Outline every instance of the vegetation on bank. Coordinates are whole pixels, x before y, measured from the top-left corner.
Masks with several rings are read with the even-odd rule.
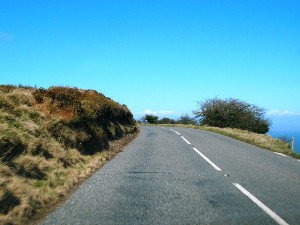
[[[145,124],[167,126],[175,126],[199,129],[210,131],[231,137],[256,146],[276,152],[291,156],[296,158],[300,158],[300,155],[295,153],[291,148],[290,143],[283,138],[279,139],[273,138],[264,134],[268,132],[271,125],[271,121],[265,117],[265,110],[255,105],[236,99],[231,98],[227,99],[211,98],[213,99],[207,99],[199,103],[199,109],[193,112],[195,116],[194,118],[187,115],[183,115],[177,120],[166,118],[159,119],[156,115],[146,115],[138,122],[141,124]]]
[[[165,118],[160,119],[155,115],[146,115],[137,122],[143,123],[156,124],[175,124],[194,125],[198,124],[203,126],[207,126],[223,128],[229,127],[230,128],[237,128],[243,130],[247,130],[256,133],[264,134],[268,132],[271,125],[271,121],[265,117],[265,110],[253,104],[248,103],[240,100],[231,98],[227,99],[211,98],[213,99],[207,99],[199,103],[199,108],[193,112],[196,117],[192,117],[187,114],[182,115],[176,120],[164,117]]]
[[[147,124],[145,123],[154,124],[177,124],[192,125],[196,125],[197,123],[196,119],[191,117],[187,114],[184,114],[182,115],[176,120],[169,118],[165,117],[161,119],[158,118],[160,117],[153,115],[147,114],[139,120],[136,122],[141,123]]]
[[[48,89],[4,85],[0,87],[0,224],[27,224],[32,217],[53,205],[65,196],[68,191],[74,187],[83,179],[88,176],[116,153],[121,150],[121,146],[128,142],[137,133],[137,127],[132,115],[126,106],[118,103],[93,90],[82,90],[77,88],[53,87]]]
[[[271,124],[270,120],[265,118],[265,110],[253,104],[248,103],[240,100],[231,98],[227,99],[211,98],[213,99],[207,99],[199,103],[200,108],[194,112],[196,118],[200,118],[201,125],[205,126],[209,126],[223,128],[229,127],[230,128],[237,128],[242,130],[246,130],[257,133],[264,134],[268,132]]]
[[[261,148],[269,150],[275,152],[284,154],[295,158],[300,159],[300,155],[295,152],[292,150],[290,144],[285,141],[275,138],[273,138],[267,135],[250,132],[246,130],[243,130],[235,128],[223,128],[204,126],[193,125],[173,124],[159,124],[155,125],[156,126],[177,127],[190,128],[204,130],[216,133],[227,136],[246,143],[254,145]],[[153,126],[153,125],[149,124],[145,124],[148,125]],[[144,124],[139,124],[142,125],[146,125]]]

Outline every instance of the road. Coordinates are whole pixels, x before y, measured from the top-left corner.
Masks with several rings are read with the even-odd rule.
[[[300,224],[300,161],[289,157],[285,157],[221,135],[205,131],[184,128],[142,127],[140,135],[120,153],[88,180],[58,209],[49,215],[42,224],[46,225],[53,224],[145,224]]]

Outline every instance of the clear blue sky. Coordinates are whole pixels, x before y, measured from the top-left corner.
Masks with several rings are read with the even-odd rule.
[[[268,112],[268,116],[273,119],[275,128],[300,128],[300,2],[285,0],[217,1],[185,0],[124,0],[120,1],[32,0],[0,0],[0,84],[19,84],[44,87],[55,85],[74,86],[85,89],[94,89],[119,102],[128,106],[137,118],[141,117],[145,111],[155,113],[160,116],[177,117],[184,113],[190,113],[197,108],[197,102],[207,98],[218,97],[222,98],[233,97],[264,107]]]

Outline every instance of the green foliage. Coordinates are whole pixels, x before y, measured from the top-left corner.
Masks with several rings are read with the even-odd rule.
[[[210,126],[223,128],[228,127],[233,128],[237,128],[257,133],[264,133],[268,132],[271,124],[269,120],[264,118],[265,110],[256,106],[242,101],[237,99],[231,99],[233,98],[223,100],[216,98],[208,99],[204,101],[199,103],[200,107],[199,110],[194,112],[194,113],[200,120],[201,125],[205,125]]]
[[[165,117],[159,120],[158,121],[158,117],[150,115],[147,115],[141,119],[141,122],[145,123],[147,122],[151,124],[176,124],[195,125],[197,123],[195,119],[191,117],[187,114],[184,114],[183,116],[182,114],[178,120],[176,120],[169,118]]]
[[[185,114],[181,115],[179,119],[178,118],[177,123],[187,125],[191,124],[189,125],[194,125],[196,124],[196,120],[188,115],[189,114]]]
[[[35,187],[38,188],[42,188],[46,185],[47,181],[45,180],[37,180],[35,184]]]
[[[160,120],[158,120],[158,124],[176,124],[176,121],[173,119],[167,118],[165,117]]]
[[[158,120],[158,117],[154,115],[146,115],[145,118],[146,121],[151,124],[157,124]]]

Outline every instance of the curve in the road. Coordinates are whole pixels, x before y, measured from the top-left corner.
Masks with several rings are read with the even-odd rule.
[[[68,225],[87,224],[197,224],[300,224],[300,191],[300,166],[297,160],[287,157],[283,157],[264,150],[221,135],[199,130],[179,128],[172,128],[176,131],[165,128],[151,127],[141,127],[140,135],[111,161],[98,171],[88,180],[58,209],[49,215],[43,223],[44,225],[61,224]]]
[[[266,213],[279,224],[282,225],[288,225],[288,223],[279,216],[253,195],[244,188],[239,184],[237,183],[233,183],[234,186],[238,189],[252,201]],[[198,153],[201,157],[211,165],[214,169],[218,171],[222,171],[221,169],[196,148],[193,148],[194,151]],[[169,129],[179,135],[188,145],[191,145],[191,143],[177,131],[172,129]]]

